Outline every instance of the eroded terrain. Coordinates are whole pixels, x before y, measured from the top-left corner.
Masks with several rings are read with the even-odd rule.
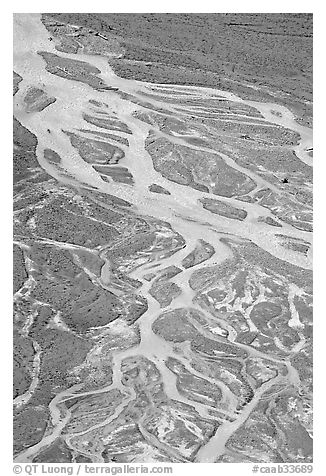
[[[131,46],[123,41],[121,33],[95,22],[90,28],[82,15],[16,14],[14,21],[14,437],[14,457],[17,462],[312,462],[312,139],[308,99],[279,94],[253,85],[250,97],[225,79],[224,89],[177,82],[139,77],[137,60],[129,61]],[[187,68],[199,74],[189,58]],[[126,68],[136,74],[121,74]]]

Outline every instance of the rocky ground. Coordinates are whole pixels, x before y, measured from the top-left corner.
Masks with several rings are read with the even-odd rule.
[[[15,14],[14,22],[14,457],[17,462],[312,462],[312,84],[311,77],[312,17],[304,14],[195,14]]]

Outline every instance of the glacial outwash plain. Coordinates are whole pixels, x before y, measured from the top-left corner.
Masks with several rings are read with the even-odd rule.
[[[14,321],[14,460],[19,463],[153,463],[282,463],[312,463],[312,14],[14,14]]]

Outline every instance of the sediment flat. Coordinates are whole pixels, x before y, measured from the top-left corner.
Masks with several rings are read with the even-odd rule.
[[[189,14],[70,14],[14,14],[14,458],[18,463],[121,462],[226,463],[230,462],[305,463],[312,461],[312,192],[311,15],[301,14]],[[268,55],[270,41],[274,42],[273,56]]]

